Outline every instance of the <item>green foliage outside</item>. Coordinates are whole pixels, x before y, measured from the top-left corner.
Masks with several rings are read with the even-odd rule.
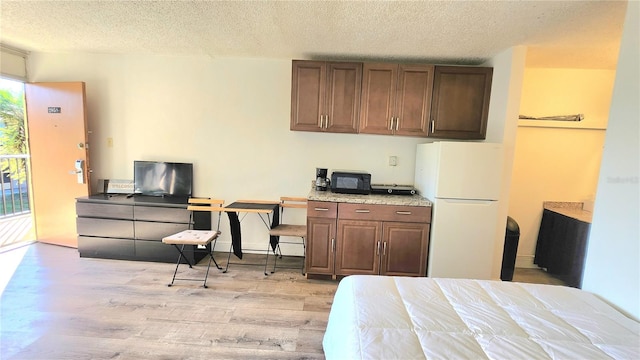
[[[23,94],[17,94],[5,89],[0,89],[0,155],[18,155],[27,153],[27,149],[26,134],[24,116],[24,98]],[[26,168],[24,159],[2,159],[1,164],[2,171],[10,174],[11,178],[20,182],[26,181]]]

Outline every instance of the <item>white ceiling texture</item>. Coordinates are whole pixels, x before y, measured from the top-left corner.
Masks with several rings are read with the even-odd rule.
[[[527,45],[527,67],[615,68],[627,1],[621,1],[316,1],[22,1],[0,0],[0,43],[23,50],[43,52],[78,52],[122,54],[204,55],[214,57],[249,57],[303,59],[409,61],[456,64],[479,64],[512,46]]]

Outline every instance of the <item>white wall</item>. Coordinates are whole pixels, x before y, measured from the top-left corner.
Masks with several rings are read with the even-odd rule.
[[[589,238],[585,268],[582,285],[583,289],[594,292],[637,319],[640,318],[640,190],[639,184],[640,172],[640,105],[638,101],[640,97],[640,51],[638,47],[640,30],[640,2],[631,1],[628,5],[617,70],[606,137],[592,226]]]
[[[606,129],[608,119],[615,74],[615,70],[605,69],[536,68],[526,68],[524,76],[520,114],[537,117],[564,115],[583,114],[584,120],[577,122],[538,120],[521,120],[518,125],[525,126],[536,126],[591,129]]]
[[[575,201],[594,200],[613,86],[616,71],[597,69],[568,69],[526,68],[524,73],[520,114],[532,116],[566,115],[582,113],[586,118],[580,122],[521,120],[517,129],[512,187],[510,192],[509,215],[518,222],[521,232],[516,267],[534,267],[533,261],[544,201]]]
[[[289,130],[290,106],[291,60],[278,59],[234,59],[230,58],[133,56],[33,53],[29,59],[30,81],[85,81],[86,85],[93,183],[99,178],[129,179],[133,178],[133,161],[138,159],[194,162],[194,195],[224,198],[228,203],[237,199],[278,199],[280,195],[307,196],[316,168],[369,170],[375,183],[413,184],[415,145],[427,141],[419,138],[327,133],[293,132]],[[246,246],[263,248],[264,228],[257,218],[247,217],[243,231]],[[227,222],[223,221],[222,243],[229,242]],[[387,166],[390,154],[398,157],[398,166]],[[107,147],[107,138],[113,138],[113,147]]]
[[[492,279],[500,279],[501,268],[504,245],[504,241],[509,202],[509,192],[512,181],[514,146],[518,112],[522,86],[522,82],[526,53],[526,47],[514,47],[503,52],[489,61],[485,66],[490,66],[494,68],[492,84],[491,103],[489,113],[489,127],[487,131],[487,142],[502,143],[504,150],[504,163],[501,192],[499,202],[499,211],[496,226],[496,237],[494,245],[494,254],[492,274]]]
[[[538,233],[542,216],[544,201],[563,201],[578,202],[595,199],[596,190],[605,133],[601,131],[520,127],[517,134],[512,187],[510,196],[509,213],[519,224],[521,232],[516,267],[537,267],[533,262]]]
[[[194,195],[224,198],[228,202],[238,199],[276,199],[282,195],[307,196],[316,167],[364,170],[371,172],[373,183],[413,184],[416,144],[431,141],[423,138],[302,132],[289,131],[290,110],[291,59],[265,59],[113,55],[33,53],[28,62],[30,81],[85,81],[86,85],[91,157],[94,185],[97,178],[131,179],[134,159],[194,162]],[[505,124],[514,119],[505,117],[505,107],[514,100],[507,92],[511,91],[512,56],[509,50],[495,66],[487,141],[502,142],[505,135]],[[263,225],[257,218],[250,216],[243,225],[243,243],[249,248],[264,248],[266,234]],[[223,221],[219,249],[227,249],[229,241],[228,221]],[[390,154],[398,157],[398,166],[387,166]],[[107,141],[113,138],[113,146],[109,147]],[[291,221],[302,220],[301,214]],[[504,229],[504,222],[496,226]]]

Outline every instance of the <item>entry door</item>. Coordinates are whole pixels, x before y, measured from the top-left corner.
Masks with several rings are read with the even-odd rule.
[[[28,130],[28,136],[31,160],[31,175],[33,206],[37,241],[77,248],[75,198],[89,195],[90,189],[86,123],[85,96],[85,84],[81,81],[67,83],[30,83],[25,85],[25,96]]]

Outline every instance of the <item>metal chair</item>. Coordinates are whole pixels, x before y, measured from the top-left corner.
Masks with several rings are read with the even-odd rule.
[[[198,281],[203,281],[203,287],[207,288],[206,282],[208,277],[209,270],[212,262],[215,264],[216,268],[221,269],[221,268],[213,257],[213,253],[217,239],[221,233],[219,230],[221,213],[223,209],[224,200],[216,199],[211,199],[189,198],[188,203],[187,210],[191,211],[189,224],[190,229],[168,236],[162,239],[163,243],[172,245],[178,250],[179,254],[172,280],[168,286],[170,287],[174,284],[175,280]],[[204,279],[180,278],[176,278],[177,272],[183,258],[191,269],[196,264],[192,264],[184,253],[185,246],[194,246],[194,252],[200,249],[205,251],[209,257],[209,259]],[[192,229],[194,222],[194,211],[215,213],[213,212],[218,212],[218,218],[216,230],[196,230]]]
[[[307,199],[302,197],[280,197],[280,224],[274,227],[270,231],[270,236],[275,236],[280,237],[280,239],[274,252],[275,258],[273,270],[271,273],[274,273],[277,266],[277,259],[282,257],[282,252],[280,246],[281,243],[290,244],[302,245],[303,249],[303,259],[301,271],[304,276],[305,272],[306,241],[307,231],[307,225],[295,224],[288,224],[284,222],[284,215],[285,209],[307,209]],[[296,238],[300,238],[301,242],[292,240],[282,241],[282,237]]]

